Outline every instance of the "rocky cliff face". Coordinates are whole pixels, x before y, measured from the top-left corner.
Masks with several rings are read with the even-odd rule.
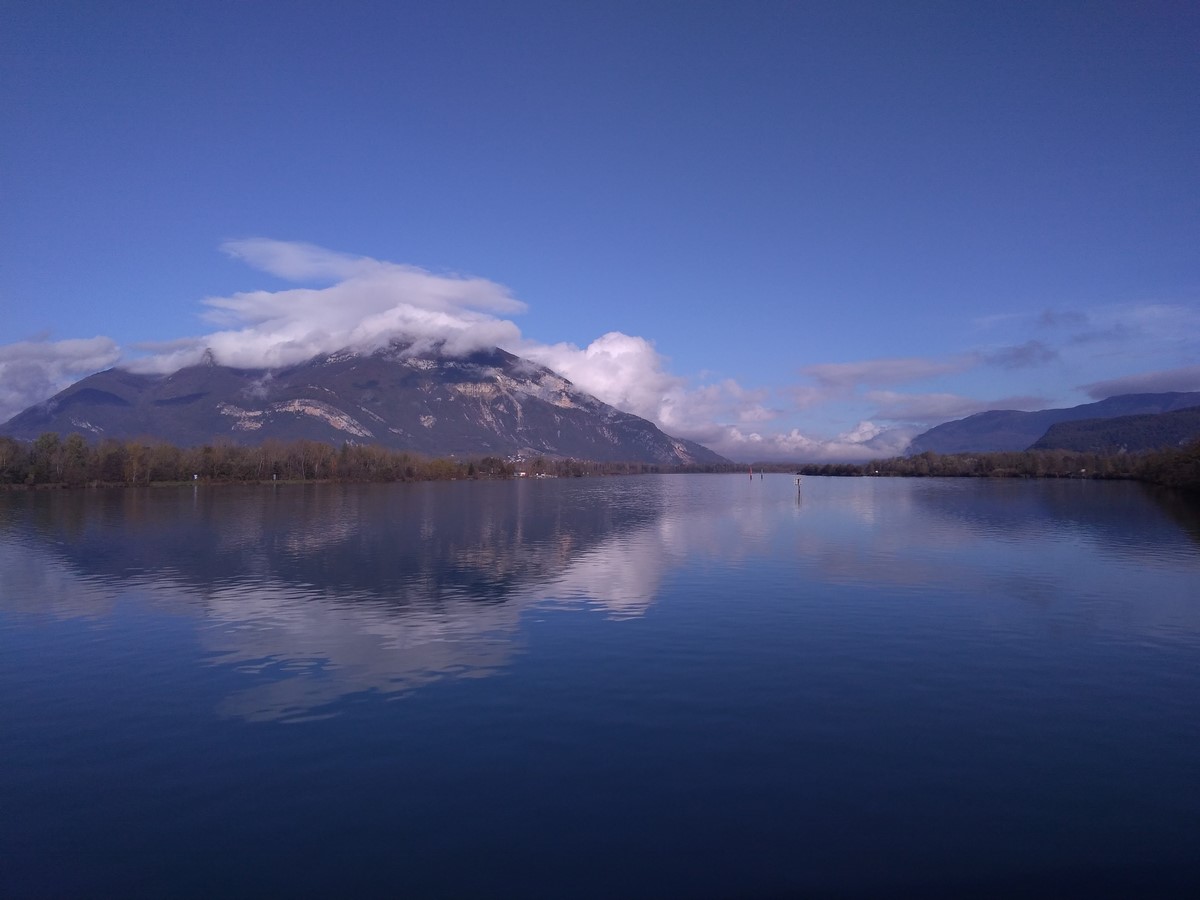
[[[168,375],[145,375],[114,368],[83,379],[44,402],[22,412],[0,427],[0,433],[30,440],[47,431],[119,438],[151,437],[190,447],[222,438],[249,445],[271,438],[376,444],[433,455],[546,455],[594,460],[672,464],[726,461],[700,444],[668,436],[649,421],[621,411],[581,391],[553,371],[496,348],[460,358],[415,352],[406,344],[396,343],[371,353],[342,351],[281,370],[246,370],[219,366],[211,359]]]

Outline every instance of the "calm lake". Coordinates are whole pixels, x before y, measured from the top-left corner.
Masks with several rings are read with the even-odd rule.
[[[297,485],[0,493],[0,896],[770,897],[795,895],[1181,896],[1200,885],[1200,510],[1126,482],[806,478],[798,491],[792,476],[673,476],[401,485]]]

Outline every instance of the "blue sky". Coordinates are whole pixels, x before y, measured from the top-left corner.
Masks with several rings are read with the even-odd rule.
[[[0,124],[0,420],[90,372],[115,364],[162,370],[213,347],[221,361],[241,365],[283,363],[347,340],[366,346],[406,329],[418,337],[500,345],[553,366],[594,394],[737,458],[859,458],[894,451],[929,425],[980,410],[1071,405],[1130,390],[1200,390],[1200,9],[1194,3],[712,2],[22,3],[0,3],[3,114]]]

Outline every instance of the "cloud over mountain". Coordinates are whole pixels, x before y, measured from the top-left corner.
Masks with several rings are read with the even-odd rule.
[[[115,364],[121,357],[119,346],[110,338],[98,336],[88,339],[71,339],[52,342],[47,340],[21,342],[0,346],[0,423],[33,403],[48,398],[70,382]]]
[[[764,405],[766,392],[746,389],[731,379],[698,386],[669,370],[669,363],[647,338],[616,332],[606,333],[583,348],[568,343],[544,344],[525,339],[511,317],[527,309],[505,286],[484,278],[432,272],[421,268],[337,252],[305,243],[253,238],[225,242],[221,250],[237,260],[296,286],[273,290],[259,289],[203,299],[201,319],[216,330],[160,342],[140,344],[124,360],[117,344],[107,337],[87,341],[31,342],[0,348],[0,372],[5,375],[0,401],[0,422],[82,376],[117,363],[140,373],[169,373],[202,360],[207,352],[220,364],[238,368],[271,368],[292,365],[344,348],[371,352],[399,338],[413,342],[413,354],[435,347],[452,356],[499,346],[558,371],[584,390],[617,407],[655,422],[672,434],[703,441],[720,440],[730,432],[716,422],[767,422],[778,414]]]
[[[700,442],[727,456],[742,459],[861,459],[902,452],[910,436],[936,423],[989,409],[1038,407],[1050,399],[1026,393],[989,400],[963,393],[958,383],[972,375],[986,389],[987,372],[1034,371],[1049,364],[1066,365],[1072,354],[1093,353],[1101,341],[1112,354],[1129,334],[1175,347],[1184,356],[1196,314],[1186,308],[1163,305],[1099,308],[1088,314],[1050,311],[986,317],[975,324],[1003,338],[978,348],[939,356],[888,357],[797,365],[795,383],[772,388],[748,387],[730,377],[680,375],[651,339],[613,330],[584,345],[537,342],[524,337],[514,318],[527,310],[506,286],[479,276],[442,273],[303,243],[256,237],[224,242],[220,249],[229,256],[288,284],[203,298],[200,319],[210,327],[196,334],[135,347],[127,354],[109,337],[60,341],[29,341],[0,347],[0,422],[85,375],[118,363],[137,372],[166,373],[200,361],[208,351],[218,363],[238,368],[278,368],[345,348],[370,352],[398,339],[412,342],[414,354],[437,348],[453,356],[498,346],[556,371],[600,400],[654,422],[669,434]],[[1200,369],[1187,367],[1086,384],[1080,389],[1095,397],[1131,390],[1195,390]],[[793,426],[796,413],[840,406],[855,409],[858,426],[832,425],[823,436]]]
[[[148,348],[152,354],[129,364],[138,371],[169,372],[198,361],[208,349],[221,364],[237,367],[273,367],[299,363],[315,355],[345,348],[374,350],[401,336],[411,340],[421,349],[438,343],[450,354],[518,343],[521,335],[515,324],[492,313],[521,313],[526,307],[504,287],[487,279],[432,273],[420,268],[338,253],[310,245],[257,238],[224,243],[226,253],[270,274],[288,281],[326,283],[321,287],[299,287],[274,291],[260,290],[204,299],[204,319],[222,329]]]

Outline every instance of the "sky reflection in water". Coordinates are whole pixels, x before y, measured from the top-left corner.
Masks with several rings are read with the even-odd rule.
[[[367,487],[328,485],[15,495],[5,497],[0,563],[0,603],[8,614],[101,618],[128,601],[197,620],[197,635],[211,662],[261,677],[223,703],[223,712],[256,720],[302,716],[357,691],[404,692],[441,677],[483,677],[503,670],[523,647],[521,620],[537,608],[588,608],[617,620],[645,615],[672,576],[695,589],[732,593],[767,582],[803,605],[829,586],[870,586],[919,619],[930,595],[949,589],[960,597],[1008,597],[1039,610],[1031,620],[989,604],[988,619],[995,629],[1054,627],[1054,609],[1070,605],[1071,629],[1112,629],[1122,638],[1194,640],[1200,628],[1200,606],[1182,592],[1152,590],[1154,572],[1195,571],[1197,550],[1136,486],[1108,484],[808,479],[800,492],[778,475],[762,482],[738,476]],[[1117,587],[1155,598],[1151,604],[1131,604]],[[1153,564],[1115,571],[1107,559]]]
[[[1194,878],[1200,782],[1196,777],[1200,556],[1194,507],[1130,484],[808,478],[799,492],[789,476],[667,476],[614,479],[375,486],[324,485],[0,494],[0,755],[0,790],[17,813],[0,826],[0,852],[15,863],[0,878],[19,893],[245,893],[341,892],[473,896],[699,896],[823,890],[1049,894],[1048,885],[1167,889]]]

